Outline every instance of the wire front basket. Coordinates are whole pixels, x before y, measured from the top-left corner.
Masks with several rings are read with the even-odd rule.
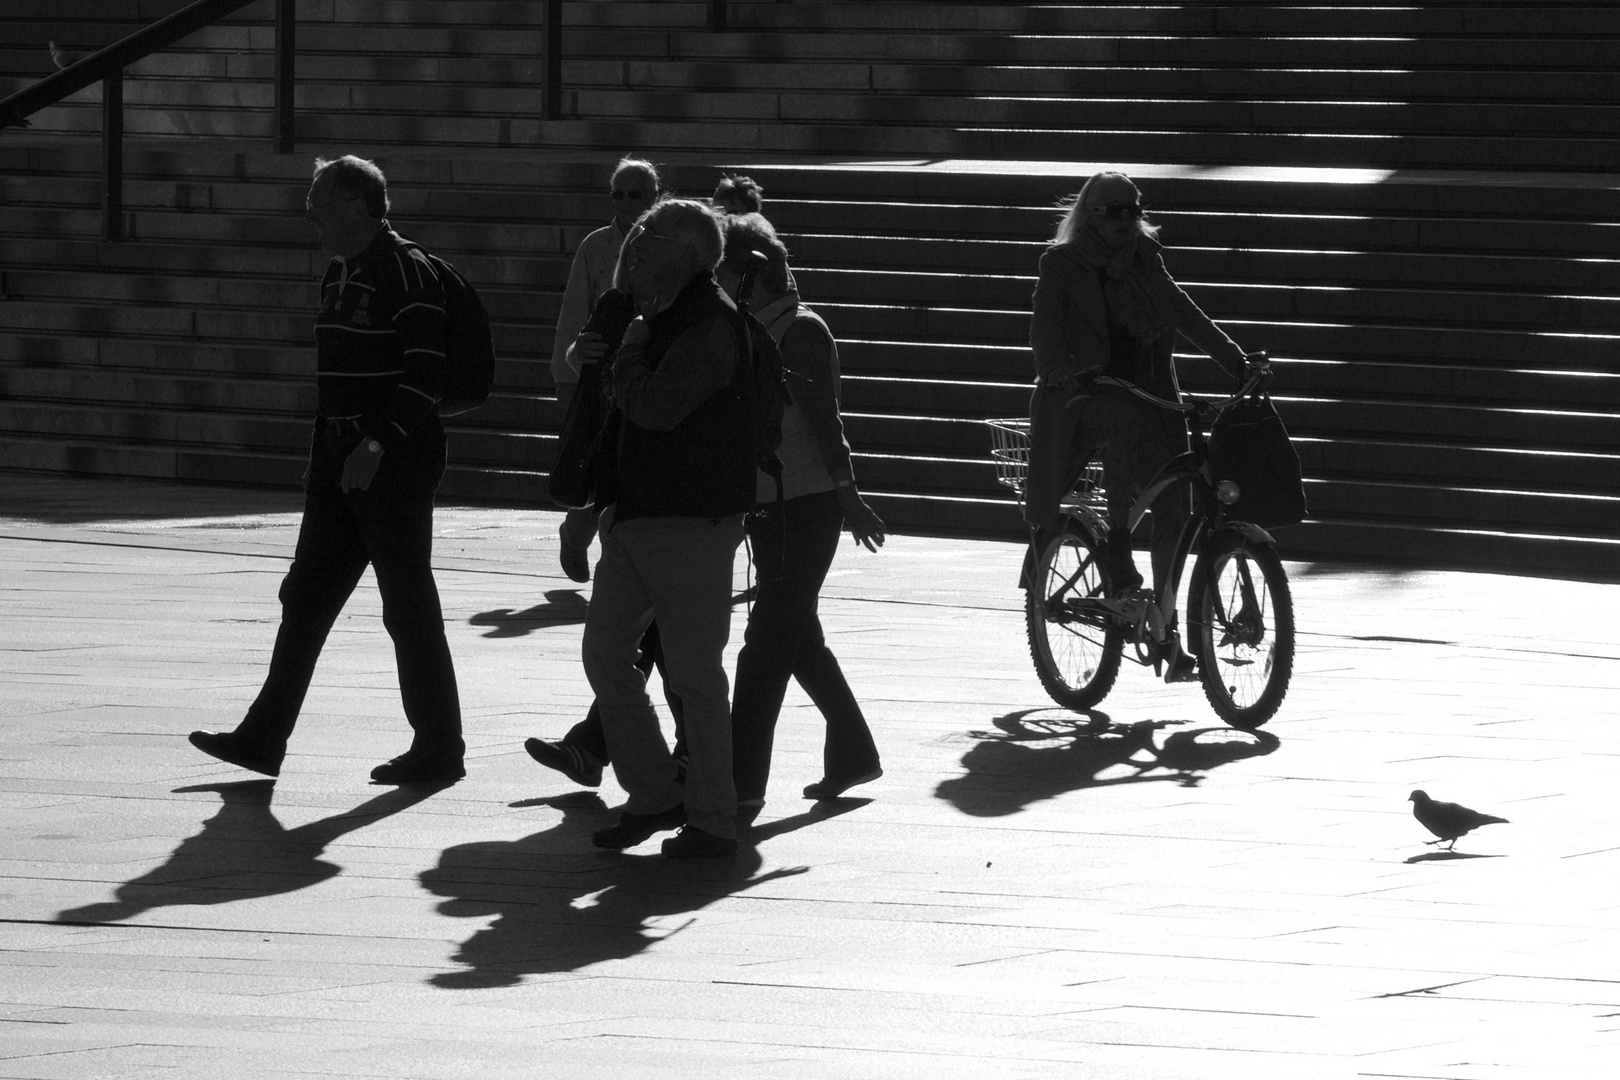
[[[1022,506],[1028,471],[1030,440],[1030,420],[1026,418],[997,418],[984,421],[991,428],[992,442],[991,455],[995,465],[997,480],[1017,493],[1019,505]],[[1102,465],[1094,459],[1086,465],[1072,491],[1063,501],[1064,507],[1088,507],[1102,514],[1106,506],[1102,483]]]

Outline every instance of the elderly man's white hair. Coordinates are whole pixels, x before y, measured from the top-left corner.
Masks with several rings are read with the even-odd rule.
[[[687,245],[692,254],[694,269],[703,272],[713,272],[721,260],[724,246],[724,238],[719,214],[707,205],[693,200],[673,198],[664,200],[649,210],[636,223],[658,234],[678,240]]]

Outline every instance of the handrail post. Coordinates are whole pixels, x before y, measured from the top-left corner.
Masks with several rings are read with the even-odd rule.
[[[103,236],[108,241],[124,240],[122,196],[123,162],[123,134],[124,130],[122,70],[116,69],[102,80],[103,164]]]
[[[727,24],[727,0],[709,0],[708,15],[708,30],[718,32],[724,32],[728,29]]]
[[[543,56],[542,115],[545,120],[559,120],[562,115],[562,0],[546,0],[546,6],[542,46]]]
[[[276,152],[284,154],[294,152],[295,135],[296,0],[276,0],[275,69],[275,138]]]

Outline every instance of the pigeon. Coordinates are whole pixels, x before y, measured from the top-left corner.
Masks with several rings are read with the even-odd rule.
[[[54,64],[58,69],[64,69],[85,58],[89,54],[71,51],[58,47],[57,43],[53,40],[48,42],[49,53]]]
[[[1482,813],[1459,804],[1434,800],[1423,790],[1413,790],[1408,798],[1413,804],[1413,814],[1417,821],[1438,838],[1424,843],[1437,844],[1443,841],[1450,841],[1447,850],[1452,850],[1457,839],[1478,827],[1495,823],[1507,823],[1507,819]]]

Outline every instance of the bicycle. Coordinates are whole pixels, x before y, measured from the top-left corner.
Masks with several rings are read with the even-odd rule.
[[[1079,712],[1093,707],[1111,691],[1120,670],[1127,640],[1134,645],[1132,659],[1172,682],[1198,679],[1211,706],[1228,725],[1248,731],[1260,727],[1278,711],[1291,681],[1295,643],[1292,593],[1273,537],[1262,527],[1239,519],[1229,509],[1242,495],[1235,482],[1211,475],[1205,429],[1214,435],[1228,409],[1269,385],[1272,373],[1263,359],[1249,367],[1243,386],[1230,397],[1213,404],[1190,396],[1184,401],[1165,400],[1122,380],[1098,376],[1093,385],[1123,389],[1157,406],[1187,415],[1191,449],[1166,463],[1136,499],[1128,517],[1133,532],[1159,494],[1176,485],[1188,489],[1193,509],[1179,537],[1161,596],[1148,587],[1119,594],[1111,587],[1103,551],[1109,529],[1100,462],[1092,461],[1063,505],[1064,528],[1031,544],[1035,546],[1026,593],[1026,623],[1031,654],[1040,681],[1056,703]],[[1022,496],[1029,449],[1028,419],[990,419],[999,480]],[[1178,633],[1177,599],[1186,561],[1196,551],[1188,591],[1188,628],[1198,674],[1188,674]]]

